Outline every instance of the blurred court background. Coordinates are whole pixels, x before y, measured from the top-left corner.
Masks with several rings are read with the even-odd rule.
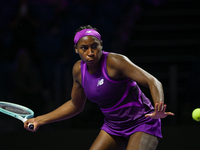
[[[195,150],[199,148],[198,143],[200,131],[200,123],[193,121],[191,115],[193,109],[200,107],[199,93],[200,89],[200,13],[199,0],[94,0],[0,0],[0,100],[17,103],[29,107],[35,111],[35,116],[51,111],[70,99],[70,94],[72,83],[71,71],[73,64],[80,58],[74,53],[73,42],[74,34],[76,30],[80,26],[89,24],[99,29],[102,36],[105,51],[116,52],[126,55],[135,63],[159,79],[163,84],[165,95],[165,102],[168,106],[166,111],[171,111],[177,114],[173,117],[168,117],[162,120],[163,124],[163,134],[164,138],[160,143],[158,150],[173,150],[177,149],[188,150],[186,149]],[[21,148],[36,149],[54,149],[87,150],[97,135],[103,122],[103,116],[96,104],[87,101],[84,111],[77,116],[68,120],[44,126],[40,130],[35,133],[30,133],[23,129],[23,124],[19,121],[7,116],[0,114],[0,137],[2,150]],[[151,99],[149,90],[141,87],[146,95]],[[9,143],[13,140],[13,144]]]

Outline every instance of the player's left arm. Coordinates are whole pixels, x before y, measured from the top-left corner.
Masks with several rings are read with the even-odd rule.
[[[107,60],[108,67],[108,73],[110,73],[111,77],[118,78],[129,78],[132,80],[137,82],[137,83],[150,89],[150,92],[154,103],[155,109],[155,110],[154,114],[150,114],[146,115],[146,117],[159,118],[164,118],[168,115],[173,115],[173,113],[167,112],[165,112],[166,108],[166,104],[164,104],[164,94],[162,84],[159,80],[152,75],[135,64],[126,57],[127,56],[111,53]]]

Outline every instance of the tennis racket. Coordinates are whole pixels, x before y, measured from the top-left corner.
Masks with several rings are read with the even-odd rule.
[[[0,112],[4,113],[5,114],[20,120],[23,122],[24,122],[28,119],[33,117],[34,116],[34,112],[30,109],[24,106],[8,102],[0,101]],[[33,124],[29,124],[28,127],[31,131],[32,130],[34,129],[34,125]]]

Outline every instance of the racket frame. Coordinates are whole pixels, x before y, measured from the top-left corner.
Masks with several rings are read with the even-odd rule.
[[[14,107],[25,110],[26,111],[30,112],[30,114],[28,115],[24,114],[20,114],[9,111],[0,107],[0,112],[4,113],[5,114],[15,118],[22,121],[23,122],[24,122],[28,119],[33,117],[34,116],[34,112],[30,109],[26,107],[21,105],[8,102],[2,101],[0,101],[0,104],[4,104],[9,105],[12,107]],[[28,127],[29,125],[29,129],[33,129],[34,128],[33,124],[29,124]]]

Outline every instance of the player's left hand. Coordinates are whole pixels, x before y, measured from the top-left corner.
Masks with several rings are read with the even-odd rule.
[[[166,110],[167,105],[165,104],[162,103],[164,102],[159,102],[161,103],[156,103],[155,105],[155,109],[154,113],[150,114],[146,114],[145,117],[149,117],[155,119],[168,117],[166,116],[171,115],[173,116],[175,114],[171,112],[165,112]]]

